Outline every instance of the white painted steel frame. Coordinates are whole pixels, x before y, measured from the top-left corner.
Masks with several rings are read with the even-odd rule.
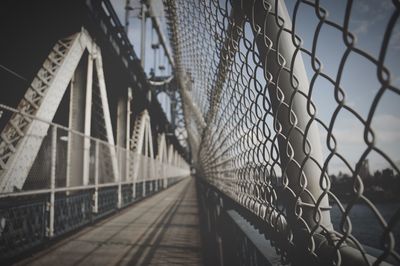
[[[114,147],[114,138],[112,128],[102,64],[102,58],[100,49],[93,41],[86,30],[82,29],[82,31],[66,39],[66,43],[70,42],[70,46],[60,41],[56,45],[50,53],[49,58],[54,54],[58,55],[63,54],[58,51],[58,46],[62,45],[68,49],[61,62],[55,70],[48,69],[48,61],[45,62],[41,70],[39,70],[38,77],[48,72],[46,75],[53,75],[47,85],[48,87],[41,96],[40,105],[35,105],[36,111],[33,116],[40,118],[29,121],[29,125],[24,125],[24,132],[20,133],[21,138],[18,142],[17,146],[12,148],[8,155],[1,154],[2,158],[6,155],[10,157],[5,164],[2,164],[2,170],[0,176],[0,193],[8,192],[12,192],[14,188],[21,189],[27,177],[50,125],[39,120],[51,121],[55,114],[77,66],[85,50],[88,50],[90,56],[88,61],[87,88],[86,101],[91,100],[92,74],[93,68],[91,55],[94,59],[99,85],[100,95],[104,117],[108,143]],[[88,184],[88,151],[90,148],[90,141],[85,141],[84,146],[85,150],[84,154],[84,184]],[[119,180],[119,174],[115,148],[110,148],[114,178],[115,181]],[[89,135],[90,129],[90,118],[91,108],[88,104],[85,108],[85,124],[84,133]],[[32,91],[37,83],[36,78],[28,89],[23,100],[24,101],[33,94]],[[2,134],[1,152],[6,150],[8,143],[3,131]],[[26,109],[25,105],[18,106]],[[11,125],[15,127],[19,125]]]

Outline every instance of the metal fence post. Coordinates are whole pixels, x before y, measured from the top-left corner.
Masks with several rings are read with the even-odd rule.
[[[146,193],[146,180],[148,175],[149,169],[148,164],[149,166],[148,162],[148,158],[150,157],[144,156],[145,160],[144,160],[146,165],[145,166],[146,172],[146,176],[143,176],[142,187],[142,196],[145,197]]]
[[[133,163],[132,180],[132,199],[135,200],[136,198],[136,163],[134,163],[138,160],[136,160],[137,156],[136,154],[133,154],[133,161],[134,165]],[[128,163],[131,165],[131,162]]]
[[[159,171],[160,173],[159,169],[159,165],[160,167],[159,161],[155,160],[154,163],[155,165],[153,170],[155,181],[154,180],[155,186],[155,191],[158,191],[159,187],[159,178],[160,180]]]
[[[93,197],[94,204],[93,209],[93,213],[98,213],[98,189],[99,171],[99,142],[97,138],[95,141],[95,156],[94,175],[94,179],[95,189]]]
[[[55,210],[54,212],[55,204],[55,189],[56,167],[57,145],[57,126],[53,125],[51,132],[51,163],[50,184],[51,193],[50,191],[49,215],[49,222],[48,233],[48,237],[53,237],[54,235],[54,218]]]
[[[122,183],[121,185],[122,179],[122,173],[119,177],[118,182],[118,200],[117,207],[118,209],[122,207]],[[120,147],[117,147],[117,149],[120,149]],[[118,154],[120,154],[119,151]]]
[[[129,150],[129,146],[128,144],[128,148],[125,149],[125,157],[126,155],[125,162],[125,171],[126,176],[125,178],[127,182],[129,180],[130,172],[129,162],[130,164],[129,156],[130,158]],[[132,200],[133,202],[133,198],[132,196]],[[125,185],[128,186],[128,185],[129,184]]]
[[[163,166],[164,182],[164,188],[167,188],[168,186],[168,181],[170,169],[171,165],[170,167],[169,162],[168,164],[164,163]]]

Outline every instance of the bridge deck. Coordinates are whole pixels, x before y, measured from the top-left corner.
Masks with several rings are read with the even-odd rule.
[[[194,180],[190,178],[182,181],[168,189],[157,194],[123,211],[119,214],[99,223],[89,227],[69,237],[46,250],[41,252],[26,260],[19,263],[21,265],[202,265],[202,255],[198,223],[198,210]]]

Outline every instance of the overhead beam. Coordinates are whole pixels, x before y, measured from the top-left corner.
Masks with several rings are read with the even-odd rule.
[[[161,28],[161,23],[158,16],[155,16],[151,3],[151,0],[150,1],[146,1],[145,3],[149,11],[153,26],[159,38],[160,44],[163,46],[164,50],[169,62],[173,68],[175,67],[175,63],[174,62],[172,53],[169,48],[167,44],[167,40],[168,40],[165,36],[165,35]]]

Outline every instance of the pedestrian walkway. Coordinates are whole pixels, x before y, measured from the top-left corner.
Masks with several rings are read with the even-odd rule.
[[[198,209],[196,197],[195,183],[193,178],[188,178],[175,185],[149,198],[144,200],[97,224],[90,226],[26,260],[19,262],[18,265],[53,265],[57,266],[68,265],[203,265],[199,226]]]

